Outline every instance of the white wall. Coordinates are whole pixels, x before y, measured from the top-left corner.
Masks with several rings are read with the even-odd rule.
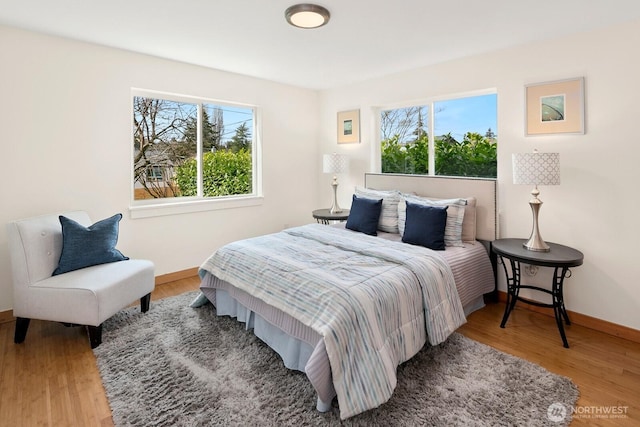
[[[72,209],[87,209],[94,220],[101,219],[117,212],[123,212],[118,248],[128,256],[150,259],[155,262],[157,275],[196,267],[219,246],[233,240],[280,230],[285,224],[293,226],[313,221],[311,211],[317,207],[319,181],[318,122],[318,96],[317,92],[118,50],[0,26],[0,151],[2,155],[0,200],[0,311],[12,308],[12,290],[5,224],[14,219]],[[258,105],[262,112],[264,202],[261,206],[141,219],[129,219],[131,160],[131,87],[142,88]]]
[[[501,237],[528,237],[531,228],[530,187],[512,185],[511,153],[533,151],[559,152],[561,157],[561,186],[541,187],[542,206],[540,221],[542,235],[545,240],[573,246],[585,254],[584,266],[573,269],[573,276],[565,282],[565,301],[567,309],[640,330],[640,284],[638,278],[637,246],[640,239],[640,228],[636,219],[640,206],[637,194],[640,145],[637,140],[640,112],[640,52],[637,47],[640,36],[640,21],[622,26],[518,47],[401,73],[361,84],[324,91],[321,97],[321,151],[346,153],[352,158],[350,175],[341,179],[340,204],[349,207],[353,185],[363,185],[363,172],[377,172],[374,114],[375,107],[490,88],[496,88],[498,95],[498,184]],[[585,76],[586,96],[586,134],[524,137],[524,88],[526,84],[571,78]],[[336,144],[336,112],[361,108],[362,143],[341,147]],[[329,178],[320,173],[320,200],[330,200]],[[550,271],[541,271],[531,282],[549,287]]]

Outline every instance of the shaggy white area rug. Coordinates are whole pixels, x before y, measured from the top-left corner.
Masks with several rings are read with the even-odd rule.
[[[455,333],[443,344],[425,348],[398,369],[398,385],[390,401],[379,407],[341,422],[336,402],[331,412],[321,414],[315,410],[315,392],[304,374],[286,369],[277,354],[234,319],[216,316],[215,309],[211,304],[195,309],[187,306],[198,293],[192,292],[151,303],[151,310],[143,315],[138,308],[127,308],[104,323],[103,343],[94,350],[116,426],[388,426],[516,426],[566,425],[570,420],[570,408],[574,406],[579,394],[577,388],[568,378],[556,375],[535,364],[503,353]],[[563,407],[567,413],[561,421],[562,413]]]

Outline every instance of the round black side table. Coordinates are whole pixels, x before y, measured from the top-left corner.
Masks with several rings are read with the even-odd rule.
[[[320,209],[312,211],[312,214],[318,223],[325,224],[327,225],[332,223],[332,221],[346,221],[349,215],[349,210],[344,209],[339,213],[331,213],[329,209]]]
[[[503,318],[500,327],[504,328],[510,314],[518,300],[536,306],[553,308],[556,322],[565,348],[569,348],[564,329],[563,321],[570,326],[570,321],[564,304],[563,291],[563,283],[570,268],[582,265],[584,256],[582,252],[567,246],[546,242],[550,247],[550,252],[539,252],[526,249],[523,245],[527,239],[506,238],[493,241],[490,249],[501,258],[507,281],[507,301]],[[521,284],[521,263],[537,266],[554,268],[552,290]],[[519,289],[531,289],[552,295],[552,304],[546,304],[519,297]],[[511,268],[511,276],[506,266],[505,259],[509,260]]]

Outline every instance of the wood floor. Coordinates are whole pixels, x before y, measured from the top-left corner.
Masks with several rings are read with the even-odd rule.
[[[505,329],[498,328],[504,306],[500,304],[492,304],[472,314],[460,332],[469,337],[498,349],[541,365],[553,372],[570,377],[579,387],[581,395],[577,405],[578,416],[571,425],[640,425],[640,344],[575,325],[566,328],[571,349],[563,348],[553,318],[517,308],[512,314]],[[113,426],[111,414],[85,330],[81,328],[68,328],[56,323],[33,320],[31,324],[25,342],[19,345],[13,344],[14,322],[0,323],[0,426]],[[152,301],[196,289],[199,284],[197,276],[158,286],[152,295]],[[614,406],[616,411],[626,411],[626,418],[602,418],[602,414],[587,414],[587,412],[610,411]]]

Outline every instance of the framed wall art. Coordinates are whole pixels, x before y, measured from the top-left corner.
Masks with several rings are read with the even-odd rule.
[[[351,111],[338,112],[337,116],[338,138],[338,144],[351,143],[356,143],[360,142],[360,125],[359,110],[349,110]]]
[[[585,134],[584,113],[584,77],[572,79],[527,85],[525,89],[526,106],[525,131],[527,136],[564,133],[573,134]]]

